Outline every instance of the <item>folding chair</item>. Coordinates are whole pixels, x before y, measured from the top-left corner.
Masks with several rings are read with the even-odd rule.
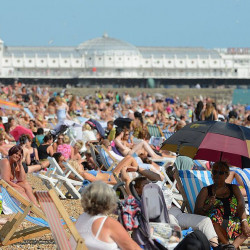
[[[52,176],[56,173],[56,169],[51,165],[50,165],[45,174],[39,172],[35,172],[32,174],[42,180],[43,184],[49,189],[50,189],[54,188],[59,196],[63,199],[66,199],[66,197],[61,189],[63,185],[63,182],[58,179]]]
[[[181,208],[182,212],[186,208],[189,214],[194,212],[195,202],[198,195],[201,189],[206,186],[213,184],[212,176],[210,171],[187,170],[186,170],[175,170],[175,179],[177,182],[179,189],[180,192],[183,197],[183,203]]]
[[[238,168],[234,167],[232,167],[231,166],[230,171],[233,171],[237,173],[241,178],[244,184],[244,187],[246,191],[247,195],[248,207],[247,209],[249,210],[250,206],[250,169],[247,168],[243,169]]]
[[[118,163],[117,161],[109,152],[102,144],[102,146],[98,145],[97,144],[96,148],[98,152],[102,162],[104,168],[108,171],[110,171],[115,168],[115,167]],[[109,162],[106,154],[108,154],[111,158],[113,162],[110,166],[110,163]]]
[[[11,209],[14,214],[11,220],[4,224],[0,231],[0,240],[1,238],[0,245],[8,245],[23,241],[29,239],[39,237],[50,232],[49,224],[47,223],[45,214],[36,206],[25,198],[18,192],[7,183],[3,180],[0,180],[0,184],[2,193],[2,197],[7,206]],[[25,219],[36,225],[22,230],[16,231],[20,225]],[[30,216],[29,213],[32,212],[36,217]],[[20,204],[17,204],[16,201],[20,202]]]
[[[70,232],[75,240],[77,244],[76,250],[88,250],[84,243],[84,241],[81,237],[74,224],[69,218],[69,216],[66,210],[53,189],[52,188],[49,192],[41,191],[35,193],[36,196],[46,216],[54,238],[56,242],[58,249],[64,250],[68,250],[72,249],[72,248],[65,232],[65,230],[61,223],[61,219],[59,218],[59,214],[60,214]]]
[[[97,167],[100,169],[104,168],[103,167],[103,165],[99,165],[101,164],[97,161],[96,153],[99,154],[99,153],[95,146],[91,143],[89,143],[89,144],[91,155],[93,159],[96,166]]]
[[[148,131],[150,135],[150,136],[159,137],[165,137],[161,129],[158,125],[155,125],[147,124]]]
[[[81,195],[80,195],[79,191],[82,185],[82,181],[77,181],[69,178],[69,177],[72,173],[72,168],[65,168],[64,172],[53,157],[49,157],[48,159],[50,162],[51,167],[55,169],[55,172],[54,172],[50,175],[54,178],[59,180],[58,183],[62,183],[68,191],[66,195],[66,197],[69,193],[72,197],[73,198],[77,199],[81,199]],[[72,174],[75,175],[75,173]]]

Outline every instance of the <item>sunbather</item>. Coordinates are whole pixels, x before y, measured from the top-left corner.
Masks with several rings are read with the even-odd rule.
[[[145,152],[151,157],[157,159],[161,159],[162,157],[156,154],[152,149],[148,143],[144,141],[144,140],[133,146],[129,147],[128,146],[127,144],[122,141],[123,136],[124,137],[124,130],[118,127],[116,130],[116,137],[114,141],[116,146],[119,150],[123,156],[129,155],[133,155],[135,153],[138,155],[142,153],[144,154]]]
[[[30,185],[27,181],[26,179],[26,175],[24,169],[22,165],[23,151],[21,146],[17,145],[14,145],[9,151],[8,158],[2,159],[0,162],[0,174],[2,179],[28,199],[38,206],[35,196],[33,194],[32,189]]]

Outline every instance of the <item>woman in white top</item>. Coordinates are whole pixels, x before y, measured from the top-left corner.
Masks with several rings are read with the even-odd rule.
[[[112,212],[116,208],[117,204],[117,199],[114,190],[112,189],[105,183],[100,181],[96,181],[83,189],[81,203],[85,213],[81,214],[78,219],[76,223],[76,227],[78,231],[85,241],[86,246],[90,250],[114,250],[118,249],[135,250],[139,250],[141,249],[131,238],[127,232],[119,222],[111,217],[107,217],[106,215]],[[69,239],[73,249],[77,246],[73,238]]]

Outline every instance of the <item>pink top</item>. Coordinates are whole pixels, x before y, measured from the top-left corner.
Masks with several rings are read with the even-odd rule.
[[[63,145],[58,145],[57,150],[57,152],[63,153],[62,154],[65,158],[67,160],[70,158],[71,154],[71,145],[65,144],[61,144]]]

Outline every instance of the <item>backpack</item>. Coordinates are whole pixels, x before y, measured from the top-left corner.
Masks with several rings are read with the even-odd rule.
[[[194,230],[194,231],[186,236],[175,248],[175,250],[209,250],[211,249],[210,244],[210,243],[205,235],[199,230]]]

